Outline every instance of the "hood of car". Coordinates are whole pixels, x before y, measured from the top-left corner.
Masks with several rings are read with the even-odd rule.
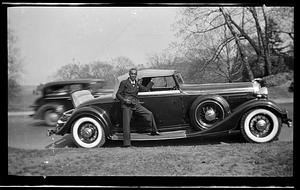
[[[237,83],[220,83],[200,84],[183,84],[180,86],[183,91],[187,93],[208,93],[206,94],[215,93],[231,93],[246,92],[250,92],[248,93],[254,92],[253,83],[251,82],[239,82]]]

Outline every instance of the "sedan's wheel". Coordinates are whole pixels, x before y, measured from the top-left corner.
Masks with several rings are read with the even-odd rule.
[[[49,109],[51,110],[47,110],[44,114],[44,120],[47,125],[51,126],[55,126],[59,118],[59,114],[57,112],[56,113],[54,109]]]
[[[82,117],[76,120],[72,127],[72,133],[73,139],[76,145],[83,148],[91,148],[98,147],[102,146],[105,142],[105,134],[103,128],[98,121],[91,117],[87,116],[86,117]]]
[[[244,115],[241,121],[241,131],[244,137],[248,142],[261,143],[270,142],[277,138],[280,132],[281,128],[281,119],[276,116],[275,114],[268,110],[264,109],[253,109],[255,110],[251,110]]]
[[[198,103],[194,106],[192,106],[191,115],[191,119],[194,126],[202,130],[206,130],[212,127],[222,120],[224,119],[225,115],[226,114],[222,105],[222,104],[215,100],[207,99],[209,100],[205,100]]]

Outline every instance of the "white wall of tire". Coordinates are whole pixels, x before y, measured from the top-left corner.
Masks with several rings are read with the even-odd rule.
[[[101,146],[103,145],[105,141],[105,137],[103,128],[101,126],[98,121],[93,118],[86,116],[87,117],[83,117],[75,121],[75,122],[72,128],[72,133],[73,139],[78,146],[85,148],[92,148],[96,147]],[[96,140],[92,143],[85,143],[81,141],[78,135],[78,129],[81,124],[85,122],[90,122],[94,124],[97,128],[98,132],[98,136]]]

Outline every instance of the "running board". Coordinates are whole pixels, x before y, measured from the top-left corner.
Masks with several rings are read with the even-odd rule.
[[[179,130],[181,131],[164,132],[160,132],[160,135],[151,136],[150,133],[131,133],[131,140],[134,141],[140,141],[157,140],[162,140],[173,139],[186,138],[186,130]],[[123,133],[115,133],[108,139],[115,140],[123,140]]]

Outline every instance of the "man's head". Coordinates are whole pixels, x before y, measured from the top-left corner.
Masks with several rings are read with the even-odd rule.
[[[129,71],[129,76],[132,81],[136,80],[137,73],[137,69],[135,68],[131,68]]]

